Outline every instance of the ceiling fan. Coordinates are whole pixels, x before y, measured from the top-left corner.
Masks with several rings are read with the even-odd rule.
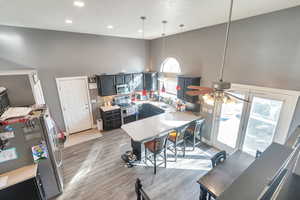
[[[231,84],[232,83],[223,81],[224,67],[225,67],[228,44],[230,29],[232,15],[233,5],[233,0],[231,0],[230,8],[229,17],[227,24],[224,49],[222,63],[220,70],[220,75],[217,82],[213,82],[211,89],[210,87],[207,87],[197,86],[191,85],[187,87],[192,90],[186,92],[187,95],[194,96],[202,95],[203,100],[208,104],[213,105],[215,101],[216,102],[227,103],[235,102],[237,100],[248,102],[248,100],[241,98],[230,93]]]

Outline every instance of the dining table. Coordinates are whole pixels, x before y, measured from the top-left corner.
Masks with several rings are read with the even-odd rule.
[[[197,182],[200,186],[200,193],[199,200],[206,200],[207,196],[211,196],[215,198],[219,197],[241,174],[246,170],[255,159],[254,157],[240,150],[238,150],[233,153],[222,163],[213,168],[200,178]]]

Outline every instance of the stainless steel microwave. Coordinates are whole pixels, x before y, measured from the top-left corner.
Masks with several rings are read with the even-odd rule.
[[[130,93],[130,86],[127,84],[120,84],[122,85],[117,85],[116,88],[117,94],[126,94]]]

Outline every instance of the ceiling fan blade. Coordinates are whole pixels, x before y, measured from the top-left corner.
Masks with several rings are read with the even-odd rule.
[[[191,85],[186,88],[190,89],[199,90],[204,90],[211,91],[212,93],[213,89],[212,88],[199,86],[197,86]]]
[[[187,91],[186,94],[190,96],[196,96],[201,95],[208,94],[211,92],[206,90],[207,91],[199,91],[193,90],[195,91]]]
[[[225,94],[229,96],[239,100],[242,101],[247,102],[251,102],[249,100],[238,97],[230,93],[226,92],[224,92]]]

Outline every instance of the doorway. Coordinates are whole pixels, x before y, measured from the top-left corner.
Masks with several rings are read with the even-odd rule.
[[[287,138],[289,129],[297,102],[299,94],[299,92],[250,86],[238,85],[233,85],[231,92],[236,96],[250,101],[248,102],[238,101],[228,104],[216,104],[215,107],[212,136],[213,134],[212,142],[217,148],[226,150],[229,153],[239,149],[251,155],[255,156],[257,150],[259,151],[263,151],[273,142],[275,142],[283,144]]]
[[[67,133],[70,134],[93,128],[92,127],[92,122],[93,124],[92,116],[90,100],[87,77],[83,76],[84,77],[76,77],[58,78],[56,79],[58,90],[61,107],[66,128]]]

